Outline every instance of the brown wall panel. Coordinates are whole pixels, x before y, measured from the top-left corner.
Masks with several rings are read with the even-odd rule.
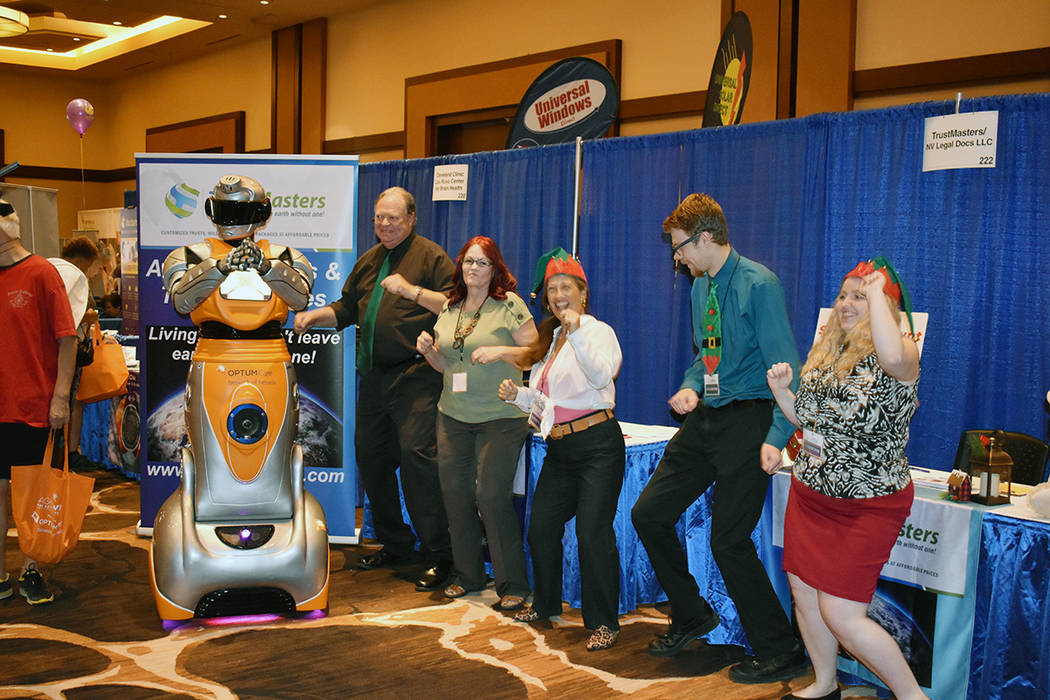
[[[239,111],[146,129],[145,148],[146,152],[169,152],[173,153],[196,152],[215,152],[238,153],[244,152],[245,131],[245,112]]]
[[[293,154],[299,152],[301,131],[300,86],[302,25],[293,26],[273,32],[273,85],[272,130],[271,138],[275,153],[284,153]]]
[[[856,0],[798,0],[798,49],[795,116],[799,117],[821,112],[852,110],[856,25]]]
[[[746,58],[751,62],[752,69],[748,91],[740,123],[752,123],[777,119],[777,111],[780,44],[780,21],[781,17],[780,0],[734,0],[734,11],[742,11],[746,13],[751,26],[753,47],[753,55]]]
[[[300,153],[322,154],[325,135],[327,40],[327,19],[321,18],[302,24],[301,109],[301,130]]]
[[[438,152],[437,125],[434,120],[438,117],[446,117],[466,112],[516,106],[533,80],[549,66],[564,58],[582,56],[593,59],[607,66],[619,85],[620,79],[620,42],[616,40],[601,42],[460,69],[406,79],[405,88],[405,158],[432,156]]]

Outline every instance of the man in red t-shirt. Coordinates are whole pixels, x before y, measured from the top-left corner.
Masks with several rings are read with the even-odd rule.
[[[19,218],[9,203],[0,198],[0,326],[5,336],[5,350],[0,368],[0,468],[0,600],[13,594],[12,578],[6,571],[7,498],[10,490],[11,465],[41,464],[49,430],[65,427],[69,417],[69,397],[75,353],[75,329],[66,290],[58,272],[47,260],[28,251],[21,243]],[[20,593],[33,605],[51,602],[54,598],[33,562],[27,558],[18,580]]]

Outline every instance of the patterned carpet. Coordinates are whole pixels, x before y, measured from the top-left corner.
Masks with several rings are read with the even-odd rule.
[[[153,606],[147,562],[148,541],[133,534],[138,515],[138,484],[109,472],[95,472],[96,490],[79,546],[67,560],[44,573],[57,597],[51,605],[31,607],[18,594],[0,603],[0,698],[278,698],[481,698],[582,697],[774,699],[809,682],[805,677],[789,683],[743,686],[728,681],[727,666],[741,656],[741,648],[693,645],[677,657],[658,659],[644,652],[648,641],[666,626],[666,617],[655,608],[644,608],[623,617],[619,642],[609,651],[590,653],[583,648],[588,635],[576,610],[567,610],[562,618],[530,626],[512,622],[510,615],[491,609],[498,596],[491,589],[450,602],[438,593],[417,593],[410,582],[419,574],[419,564],[360,572],[353,565],[367,547],[332,546],[330,604],[327,616],[227,625],[192,622],[165,632]],[[7,535],[7,571],[16,573],[22,562],[13,528]]]

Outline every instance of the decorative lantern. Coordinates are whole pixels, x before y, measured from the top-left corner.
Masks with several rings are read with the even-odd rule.
[[[1012,478],[1013,462],[1009,454],[999,447],[998,442],[1002,433],[998,431],[990,437],[986,456],[979,454],[971,456],[969,467],[971,477],[980,477],[980,488],[972,493],[970,497],[972,501],[986,505],[996,505],[1010,502],[1010,494],[1012,486]],[[1000,495],[1001,485],[1006,483],[1005,495]]]

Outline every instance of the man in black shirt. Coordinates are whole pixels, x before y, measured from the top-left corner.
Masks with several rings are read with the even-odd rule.
[[[452,568],[447,520],[441,495],[436,458],[436,407],[443,381],[416,352],[416,339],[422,330],[430,331],[452,285],[454,266],[441,246],[415,233],[415,202],[411,194],[398,186],[385,191],[376,199],[374,224],[379,243],[359,258],[343,287],[341,298],[322,308],[297,314],[293,326],[299,334],[315,326],[343,328],[354,323],[358,325],[358,369],[361,373],[356,414],[355,447],[358,467],[371,505],[375,533],[384,548],[359,560],[359,567],[369,569],[395,563],[413,552],[416,538],[402,518],[397,476],[399,466],[406,507],[419,538],[427,569],[416,583],[417,590],[428,591],[443,588]]]

